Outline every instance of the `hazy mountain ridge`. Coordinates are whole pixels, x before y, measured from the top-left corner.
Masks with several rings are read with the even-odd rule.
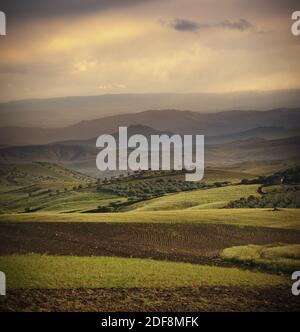
[[[205,144],[219,144],[228,143],[241,140],[257,139],[258,138],[270,140],[300,136],[300,128],[291,129],[287,129],[283,127],[260,127],[232,134],[216,136],[205,136]],[[129,137],[133,135],[139,134],[145,136],[148,140],[150,137],[150,135],[161,135],[165,134],[171,136],[176,133],[165,131],[159,131],[147,126],[139,125],[133,125],[128,127],[127,133]],[[94,148],[97,138],[95,137],[90,139],[84,140],[75,140],[55,142],[54,144],[72,145],[89,146],[93,146]],[[112,134],[118,142],[118,132]]]
[[[300,136],[283,139],[272,140],[256,139],[252,139],[221,144],[205,146],[205,166],[219,166],[251,161],[259,161],[300,159],[299,148],[300,140]],[[95,147],[87,146],[55,144],[49,144],[47,145],[36,145],[19,147],[12,147],[0,149],[0,163],[20,163],[36,161],[45,161],[55,163],[60,163],[67,167],[85,172],[88,168],[91,175],[91,170],[97,172],[95,163],[97,154],[99,150]]]
[[[287,129],[283,127],[259,127],[240,132],[231,134],[216,136],[210,136],[206,137],[206,143],[211,144],[217,144],[237,141],[240,140],[247,140],[253,138],[260,138],[272,140],[276,139],[292,137],[296,136],[300,136],[300,128],[291,129]]]
[[[151,135],[161,135],[165,134],[170,136],[174,135],[174,133],[166,131],[159,131],[147,126],[139,125],[132,125],[127,128],[127,136],[129,137],[133,135],[142,135],[149,139]],[[94,137],[89,139],[83,140],[71,140],[61,141],[53,143],[54,144],[71,145],[88,146],[92,146],[94,147],[96,143],[97,137]],[[116,133],[110,133],[116,140],[118,143],[118,138],[119,132],[114,132]]]
[[[149,127],[159,131],[163,131],[181,134],[204,134],[208,136],[217,136],[237,133],[259,127],[276,127],[280,126],[286,129],[295,129],[299,126],[300,120],[300,108],[294,109],[277,109],[266,111],[230,111],[215,113],[201,113],[189,111],[168,110],[152,111],[147,111],[138,113],[118,115],[87,121],[82,121],[74,125],[62,128],[43,128],[9,127],[4,127],[0,128],[0,145],[14,145],[43,144],[69,140],[86,140],[97,137],[101,134],[113,133],[118,131],[119,126],[125,126],[140,125]]]
[[[199,112],[216,112],[235,109],[244,110],[249,110],[254,109],[265,110],[286,107],[292,108],[300,106],[300,90],[296,90],[253,91],[224,93],[151,93],[137,94],[133,93],[123,94],[110,94],[90,96],[74,96],[55,98],[23,100],[4,103],[0,103],[0,121],[3,126],[20,126],[37,127],[41,125],[44,127],[64,127],[85,120],[97,119],[111,115],[130,113],[134,113],[151,109],[155,110],[164,109],[168,109],[189,110]]]

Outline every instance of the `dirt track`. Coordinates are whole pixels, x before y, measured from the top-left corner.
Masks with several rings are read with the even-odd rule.
[[[186,288],[164,289],[150,289],[144,288],[140,289],[136,288],[132,289],[73,289],[65,290],[59,289],[23,290],[9,291],[6,297],[0,300],[0,311],[110,311],[169,311],[167,312],[178,311],[252,311],[300,311],[300,298],[292,295],[289,288],[270,288],[258,289],[234,287],[203,287],[199,288],[185,287]]]
[[[300,243],[300,231],[289,230],[247,227],[241,228],[229,225],[165,224],[159,224],[97,223],[49,223],[0,223],[0,255],[19,253],[38,253],[55,255],[102,256],[136,257],[159,259],[166,259],[174,261],[181,261],[205,264],[226,264],[217,258],[221,250],[230,246],[248,244],[264,244],[280,242],[291,243]]]

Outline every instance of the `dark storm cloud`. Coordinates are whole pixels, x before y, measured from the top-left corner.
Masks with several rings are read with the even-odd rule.
[[[16,0],[1,0],[0,6],[0,10],[4,11],[6,14],[12,18],[21,19],[35,18],[68,15],[72,15],[90,13],[97,11],[105,10],[120,7],[124,7],[150,2],[150,0],[25,0],[18,1]]]
[[[253,26],[250,22],[245,19],[241,19],[238,21],[233,21],[225,20],[217,23],[209,24],[201,24],[197,22],[189,20],[183,19],[175,19],[168,24],[168,26],[178,31],[184,31],[193,32],[204,29],[215,28],[220,28],[243,31],[248,29],[252,27]]]

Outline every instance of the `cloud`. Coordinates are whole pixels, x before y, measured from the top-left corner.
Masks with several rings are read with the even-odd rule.
[[[166,25],[178,31],[189,32],[193,32],[205,29],[216,28],[235,30],[244,31],[253,27],[252,23],[245,19],[241,19],[238,21],[232,21],[226,20],[216,23],[211,24],[203,23],[202,24],[195,21],[193,21],[185,19],[175,19],[173,20]],[[165,25],[165,24],[162,20],[161,23]]]
[[[201,27],[199,23],[190,20],[182,19],[176,19],[171,22],[170,22],[169,26],[179,31],[196,31],[200,29]]]
[[[74,63],[73,65],[73,69],[72,73],[76,74],[78,73],[85,72],[93,68],[97,65],[97,63],[96,61],[92,61],[82,60],[84,61],[79,61]]]
[[[248,21],[245,19],[240,19],[239,21],[235,22],[231,22],[228,20],[223,21],[215,25],[216,27],[232,29],[237,30],[243,31],[248,29],[252,27],[252,24]]]

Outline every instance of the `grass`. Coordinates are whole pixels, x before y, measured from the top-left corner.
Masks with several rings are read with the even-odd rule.
[[[170,210],[193,209],[203,209],[224,207],[229,201],[238,199],[242,197],[247,197],[250,195],[258,195],[257,188],[258,190],[258,185],[239,185],[237,186],[228,186],[219,188],[205,189],[201,189],[188,192],[184,192],[176,194],[171,194],[163,197],[157,198],[147,202],[138,203],[136,206],[138,211],[157,211]]]
[[[77,190],[73,190],[72,186],[58,187],[63,184],[57,184],[59,191],[58,193],[54,188],[50,194],[48,188],[43,185],[35,185],[24,187],[20,189],[1,194],[0,200],[1,206],[0,210],[2,213],[15,212],[24,212],[27,207],[34,211],[57,212],[81,211],[95,209],[100,205],[105,206],[111,202],[128,200],[127,198],[114,195],[99,191],[94,187]],[[142,211],[163,210],[170,210],[190,208],[217,208],[225,206],[231,200],[238,199],[241,197],[247,197],[252,194],[257,196],[257,185],[243,185],[239,186],[230,186],[221,188],[203,189],[169,195],[135,204],[129,207],[128,210],[138,209]]]
[[[20,187],[35,184],[51,184],[55,182],[59,182],[63,185],[63,183],[87,183],[91,181],[91,179],[84,175],[75,171],[66,168],[60,165],[46,162],[31,162],[33,163],[17,164],[1,164],[0,179],[0,189],[2,186],[8,188],[9,186],[16,187]]]
[[[229,181],[233,183],[239,183],[242,179],[247,178],[253,178],[253,175],[249,174],[246,169],[242,172],[229,169],[221,168],[217,168],[208,166],[205,170],[204,177],[201,181],[208,183],[218,182]]]
[[[96,192],[96,181],[84,175],[59,165],[45,162],[34,162],[23,164],[5,164],[1,167],[0,174],[0,190],[1,194],[0,201],[0,213],[18,212],[23,212],[29,209],[33,211],[56,212],[58,213],[76,211],[80,212],[95,209],[99,206],[105,206],[112,202],[118,201],[123,201],[127,199],[127,194],[122,193],[123,197]],[[139,188],[146,181],[157,186],[157,180],[184,180],[184,174],[174,174],[157,172],[155,173],[150,173],[144,178],[122,178],[117,183],[111,186],[123,186],[135,189],[135,185]],[[204,181],[208,183],[227,180],[233,182],[239,182],[245,175],[238,172],[233,172],[229,170],[216,169],[208,167],[206,171]],[[194,205],[197,205],[204,195],[203,193],[194,193],[189,192],[186,200],[194,199]],[[215,191],[210,194],[211,199],[208,203],[208,207],[218,207],[222,205],[222,202],[213,203]],[[243,195],[243,190],[233,188],[232,192],[236,191],[237,196]],[[83,188],[90,187],[85,190],[73,190],[73,186],[78,187],[80,184]],[[173,206],[168,206],[168,209],[177,209],[176,198]],[[145,202],[144,204],[155,204],[159,199]],[[217,197],[222,201],[222,190]],[[144,205],[133,205],[133,207],[140,207]],[[179,195],[178,200],[183,199]],[[249,193],[246,189],[244,193]],[[133,209],[130,206],[128,210]]]
[[[14,213],[4,214],[0,214],[0,222],[125,222],[173,223],[197,223],[220,224],[229,224],[242,227],[246,226],[279,228],[300,230],[300,209],[280,209],[280,211],[274,211],[271,209],[246,209],[218,209],[159,211],[153,211],[114,213],[41,213],[24,213],[20,214]]]
[[[46,190],[36,191],[30,196],[27,194],[22,192],[1,194],[0,203],[1,201],[1,212],[24,212],[25,208],[29,207],[34,210],[49,212],[66,212],[74,210],[81,211],[97,208],[98,205],[106,205],[114,201],[121,201],[126,199],[114,195],[102,192],[97,192],[93,189],[85,188],[87,189],[61,191],[58,193],[54,192],[51,196]]]
[[[131,288],[135,287],[158,288],[168,288],[184,286],[232,286],[250,286],[257,287],[282,285],[286,283],[286,279],[279,276],[264,273],[247,271],[236,268],[228,268],[207,266],[185,263],[179,263],[141,259],[110,257],[88,257],[54,256],[32,254],[30,255],[22,255],[0,256],[0,270],[5,272],[9,289],[30,288],[110,288],[114,287]]]
[[[221,257],[226,260],[233,261],[239,263],[243,265],[250,265],[264,268],[270,270],[274,271],[278,271],[290,273],[300,269],[300,245],[289,245],[279,244],[277,245],[255,245],[239,246],[225,249],[222,253]]]
[[[274,174],[276,172],[285,170],[285,169],[299,165],[299,158],[295,158],[290,160],[259,160],[243,162],[238,163],[228,166],[223,166],[223,170],[229,169],[233,172],[242,173],[240,174],[246,173],[251,174],[256,176],[265,175],[265,176]],[[244,176],[244,178],[249,178],[251,177]]]

